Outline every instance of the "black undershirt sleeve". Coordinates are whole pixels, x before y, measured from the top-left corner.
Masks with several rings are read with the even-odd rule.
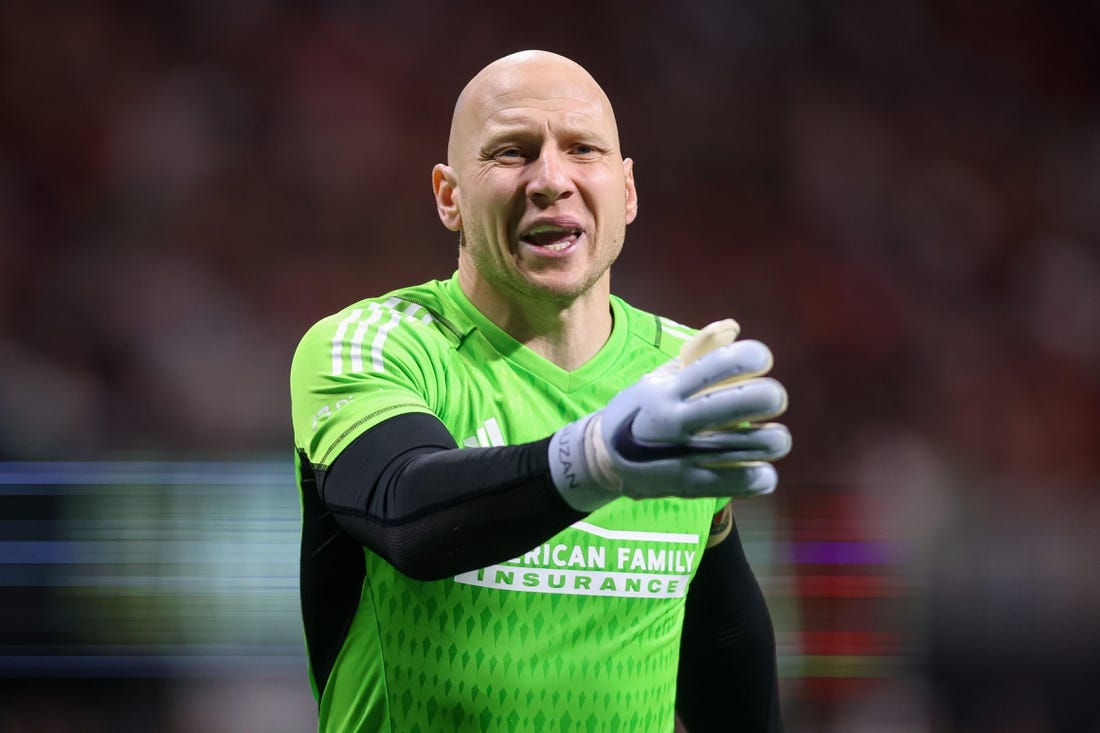
[[[741,733],[779,733],[782,729],[780,716],[773,626],[765,600],[745,555],[735,525],[725,540],[706,551],[689,589],[686,603],[677,686],[677,713],[690,733],[711,733],[715,731],[737,731]]]
[[[350,537],[379,555],[403,573],[417,580],[437,580],[517,557],[584,516],[567,505],[553,485],[547,455],[549,438],[515,446],[459,449],[446,427],[433,415],[410,413],[391,418],[368,430],[349,445],[326,470],[314,467],[319,495],[340,526]]]

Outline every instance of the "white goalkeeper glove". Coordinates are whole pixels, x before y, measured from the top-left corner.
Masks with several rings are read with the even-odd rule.
[[[684,345],[680,358],[664,364],[615,396],[604,408],[560,429],[551,438],[549,454],[552,481],[568,504],[579,511],[590,512],[619,497],[747,497],[771,493],[777,484],[777,473],[769,463],[788,454],[792,442],[787,428],[776,423],[754,423],[780,415],[787,407],[787,393],[777,380],[760,376],[771,370],[772,353],[759,341],[736,342],[737,324],[730,320],[713,323]]]

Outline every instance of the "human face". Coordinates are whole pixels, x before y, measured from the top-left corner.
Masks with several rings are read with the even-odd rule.
[[[486,287],[507,303],[523,298],[568,304],[602,284],[606,291],[609,267],[621,251],[626,226],[636,216],[637,204],[631,161],[621,157],[613,113],[604,93],[581,67],[560,57],[535,57],[494,69],[492,64],[467,87],[457,106],[449,151],[450,166],[437,166],[433,176],[441,219],[452,230],[461,232],[460,269],[469,271],[475,291]]]

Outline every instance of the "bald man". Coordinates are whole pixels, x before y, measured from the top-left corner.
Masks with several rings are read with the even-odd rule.
[[[786,392],[767,373],[772,355],[759,341],[736,341],[738,326],[727,320],[699,331],[632,307],[610,292],[609,274],[638,206],[631,159],[623,159],[611,102],[590,74],[570,59],[543,51],[524,51],[492,62],[463,88],[454,110],[446,163],[434,166],[432,180],[439,220],[459,238],[458,269],[452,277],[362,300],[317,323],[300,342],[291,370],[292,411],[303,512],[301,583],[303,618],[321,731],[673,731],[678,714],[690,732],[779,730],[773,634],[769,614],[733,526],[730,500],[768,493],[777,485],[773,462],[790,450],[790,434],[771,419],[786,409]]]

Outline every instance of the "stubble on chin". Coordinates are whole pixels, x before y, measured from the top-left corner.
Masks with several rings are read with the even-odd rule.
[[[621,251],[622,243],[621,238],[612,243],[612,256],[598,268],[586,273],[579,279],[541,276],[537,273],[526,273],[517,254],[511,246],[506,251],[487,241],[478,230],[470,233],[459,231],[460,256],[468,257],[479,278],[505,298],[543,303],[564,308],[577,301],[598,286]]]

